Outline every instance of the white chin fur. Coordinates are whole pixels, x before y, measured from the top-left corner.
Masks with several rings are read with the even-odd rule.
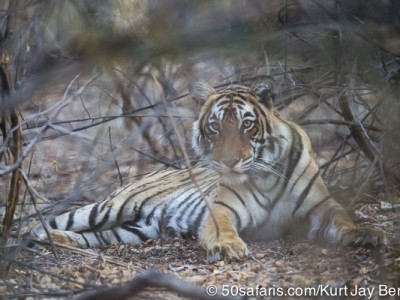
[[[248,175],[244,174],[232,173],[226,173],[224,174],[220,174],[220,177],[221,183],[225,184],[229,186],[242,184],[248,180]]]

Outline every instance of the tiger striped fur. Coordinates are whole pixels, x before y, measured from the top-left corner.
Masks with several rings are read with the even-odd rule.
[[[259,82],[250,87],[242,86],[233,86],[217,91],[205,82],[201,82],[193,89],[192,97],[203,104],[198,120],[193,124],[192,146],[202,161],[189,175],[188,170],[168,170],[153,174],[117,190],[102,201],[55,217],[47,221],[45,225],[50,229],[51,236],[55,241],[67,243],[81,247],[95,247],[119,242],[135,244],[151,239],[195,236],[207,251],[209,261],[240,259],[248,254],[247,246],[240,236],[246,234],[263,239],[270,239],[283,235],[291,226],[304,228],[306,237],[312,241],[316,240],[334,245],[375,245],[388,243],[386,235],[379,229],[357,227],[348,215],[345,209],[330,196],[320,175],[308,137],[301,127],[284,119],[272,106],[269,82]],[[41,225],[34,232],[41,239],[47,238]]]

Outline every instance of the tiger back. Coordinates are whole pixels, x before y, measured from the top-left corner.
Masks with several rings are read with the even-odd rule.
[[[184,237],[192,236],[198,239],[207,253],[209,261],[241,259],[249,253],[241,235],[246,232],[261,239],[268,239],[280,236],[293,226],[304,228],[304,234],[310,241],[317,240],[335,245],[387,244],[387,237],[381,230],[374,228],[360,228],[355,225],[344,208],[331,197],[321,177],[308,136],[301,127],[283,118],[272,105],[272,94],[270,82],[262,81],[249,86],[233,85],[221,90],[216,90],[206,82],[199,82],[191,93],[192,97],[201,104],[202,108],[198,118],[193,124],[192,145],[201,162],[190,171],[186,170],[168,170],[157,173],[121,188],[101,201],[47,220],[45,224],[50,230],[50,235],[55,241],[72,244],[81,247],[94,247],[120,242],[138,244],[149,239],[157,239],[175,236]],[[39,239],[47,238],[42,225],[34,230]]]

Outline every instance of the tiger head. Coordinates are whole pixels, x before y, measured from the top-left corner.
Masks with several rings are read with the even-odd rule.
[[[217,91],[207,83],[201,82],[196,85],[191,93],[193,98],[202,103],[202,108],[198,119],[193,125],[192,145],[195,152],[220,174],[222,182],[229,185],[239,184],[247,181],[249,177],[260,172],[271,171],[270,165],[277,161],[282,149],[275,144],[276,140],[283,135],[276,131],[280,129],[275,125],[278,114],[272,106],[271,83],[265,81],[254,84],[250,87],[236,85]]]

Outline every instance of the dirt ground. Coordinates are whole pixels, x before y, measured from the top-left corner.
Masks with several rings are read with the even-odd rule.
[[[215,286],[220,294],[228,299],[232,296],[251,299],[290,299],[289,295],[296,294],[296,299],[308,299],[312,295],[316,299],[328,299],[336,295],[335,299],[380,299],[385,296],[389,299],[399,299],[400,244],[393,229],[397,227],[399,220],[394,211],[380,204],[369,204],[356,207],[355,217],[359,223],[368,226],[381,224],[391,237],[391,245],[375,249],[331,247],[326,247],[287,237],[283,239],[261,243],[248,243],[252,254],[241,262],[207,264],[205,251],[193,240],[151,241],[144,244],[139,247],[119,244],[99,249],[91,249],[85,250],[61,246],[45,246],[23,247],[15,259],[5,280],[0,281],[0,294],[2,299],[68,299],[83,296],[102,287],[118,286],[130,281],[147,270],[154,270],[166,274],[170,274],[189,284],[204,287]],[[181,295],[175,291],[170,291],[163,287],[147,288],[134,299],[181,299]],[[102,299],[101,295],[95,298]]]

